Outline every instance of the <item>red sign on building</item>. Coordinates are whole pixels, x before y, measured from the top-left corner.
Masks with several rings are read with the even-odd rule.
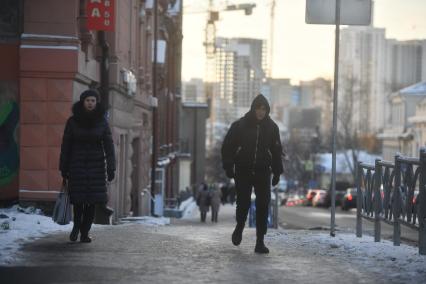
[[[88,17],[87,26],[89,30],[95,30],[114,31],[114,0],[88,0],[87,7],[87,13]]]

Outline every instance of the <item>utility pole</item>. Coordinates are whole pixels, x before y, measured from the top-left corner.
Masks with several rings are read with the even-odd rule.
[[[331,181],[332,185],[331,206],[331,219],[330,234],[333,238],[335,235],[335,214],[336,208],[335,204],[336,196],[336,187],[335,189],[336,181],[336,151],[337,143],[336,139],[337,133],[337,115],[338,93],[338,85],[339,63],[339,57],[340,25],[340,12],[341,0],[336,0],[336,6],[335,15],[336,23],[335,46],[335,54],[334,77],[334,85],[333,118],[333,125],[332,148],[332,177]]]
[[[151,215],[154,215],[155,209],[155,204],[153,198],[155,195],[156,175],[157,157],[157,139],[158,137],[157,133],[158,123],[158,115],[157,106],[153,106],[152,115],[152,152],[151,175]],[[154,15],[154,29],[153,33],[154,37],[154,46],[153,50],[154,56],[153,55],[152,78],[152,84],[153,88],[152,91],[152,95],[155,101],[157,98],[157,66],[158,32],[158,0],[154,0],[154,5],[153,9]]]

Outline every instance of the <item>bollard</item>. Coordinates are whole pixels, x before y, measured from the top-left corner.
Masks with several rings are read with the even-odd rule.
[[[97,204],[95,207],[95,213],[94,224],[110,225],[111,223],[111,217],[114,212],[114,210],[106,205],[107,204]]]
[[[393,229],[393,240],[394,246],[400,246],[400,237],[401,233],[400,222],[399,217],[400,219],[401,207],[400,201],[401,197],[400,195],[401,177],[401,161],[399,161],[400,155],[401,154],[397,154],[395,157],[395,167],[394,171],[395,175],[394,180],[394,189],[392,201],[392,210],[394,222],[392,223],[394,224]]]
[[[374,210],[374,220],[375,227],[374,232],[375,238],[375,242],[380,242],[381,234],[381,222],[380,218],[381,208],[381,197],[380,190],[382,174],[382,166],[379,164],[380,160],[376,158],[375,163],[375,172],[374,193],[374,202],[373,206]]]
[[[417,198],[419,198],[418,214],[419,226],[419,255],[426,255],[426,148],[422,147],[420,150],[420,166],[421,168],[419,180],[419,194]]]
[[[362,178],[361,172],[362,174],[361,162],[356,163],[356,171],[357,175],[356,177],[357,197],[357,219],[356,232],[356,236],[360,238],[362,237],[362,218],[361,214],[362,208],[362,200],[361,183],[362,183],[361,176]]]
[[[274,220],[273,225],[275,229],[278,229],[278,188],[276,185],[274,189],[275,196],[274,213]]]

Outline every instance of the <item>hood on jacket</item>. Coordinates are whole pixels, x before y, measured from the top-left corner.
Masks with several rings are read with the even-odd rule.
[[[266,115],[264,119],[262,120],[264,121],[269,119],[270,110],[270,106],[268,101],[267,101],[266,97],[261,94],[258,94],[254,99],[251,105],[250,111],[246,113],[245,118],[247,118],[252,122],[257,122],[255,111],[255,109],[259,107],[260,105],[264,105],[266,108]]]
[[[87,112],[84,108],[83,101],[79,101],[73,104],[72,110],[73,116],[77,123],[82,127],[89,128],[93,127],[96,123],[104,119],[105,115],[105,110],[103,106],[99,103],[96,104],[96,108],[92,111]]]
[[[266,98],[262,94],[258,94],[254,99],[251,105],[251,107],[250,111],[254,113],[256,108],[257,108],[262,105],[263,105],[266,107],[267,111],[266,115],[268,116],[270,112],[270,106]]]

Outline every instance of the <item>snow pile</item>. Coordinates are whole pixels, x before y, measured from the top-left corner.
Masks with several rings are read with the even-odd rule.
[[[193,197],[191,197],[189,198],[180,204],[179,209],[179,210],[183,211],[182,215],[182,219],[188,219],[192,216],[194,211],[197,207],[196,203]]]
[[[266,237],[269,241],[277,241],[282,244],[286,244],[301,247],[305,250],[314,255],[337,258],[337,260],[361,266],[368,271],[380,275],[389,275],[398,282],[402,282],[421,283],[415,281],[426,280],[426,256],[420,255],[417,247],[402,244],[399,246],[394,246],[392,242],[387,240],[383,240],[379,243],[374,242],[374,237],[370,236],[365,236],[358,238],[353,234],[339,233],[333,238],[327,233],[315,233],[303,231],[298,231],[284,232],[280,230],[275,232],[268,233]]]
[[[142,217],[128,217],[120,219],[122,223],[134,223],[147,225],[156,226],[160,226],[169,225],[170,223],[170,218],[162,217],[140,216]]]
[[[34,207],[22,208],[16,205],[10,208],[4,209],[0,209],[0,265],[8,263],[12,260],[15,253],[23,243],[39,238],[54,232],[71,231],[72,223],[68,225],[58,225],[52,221],[51,217],[43,216],[40,209],[35,209]]]

